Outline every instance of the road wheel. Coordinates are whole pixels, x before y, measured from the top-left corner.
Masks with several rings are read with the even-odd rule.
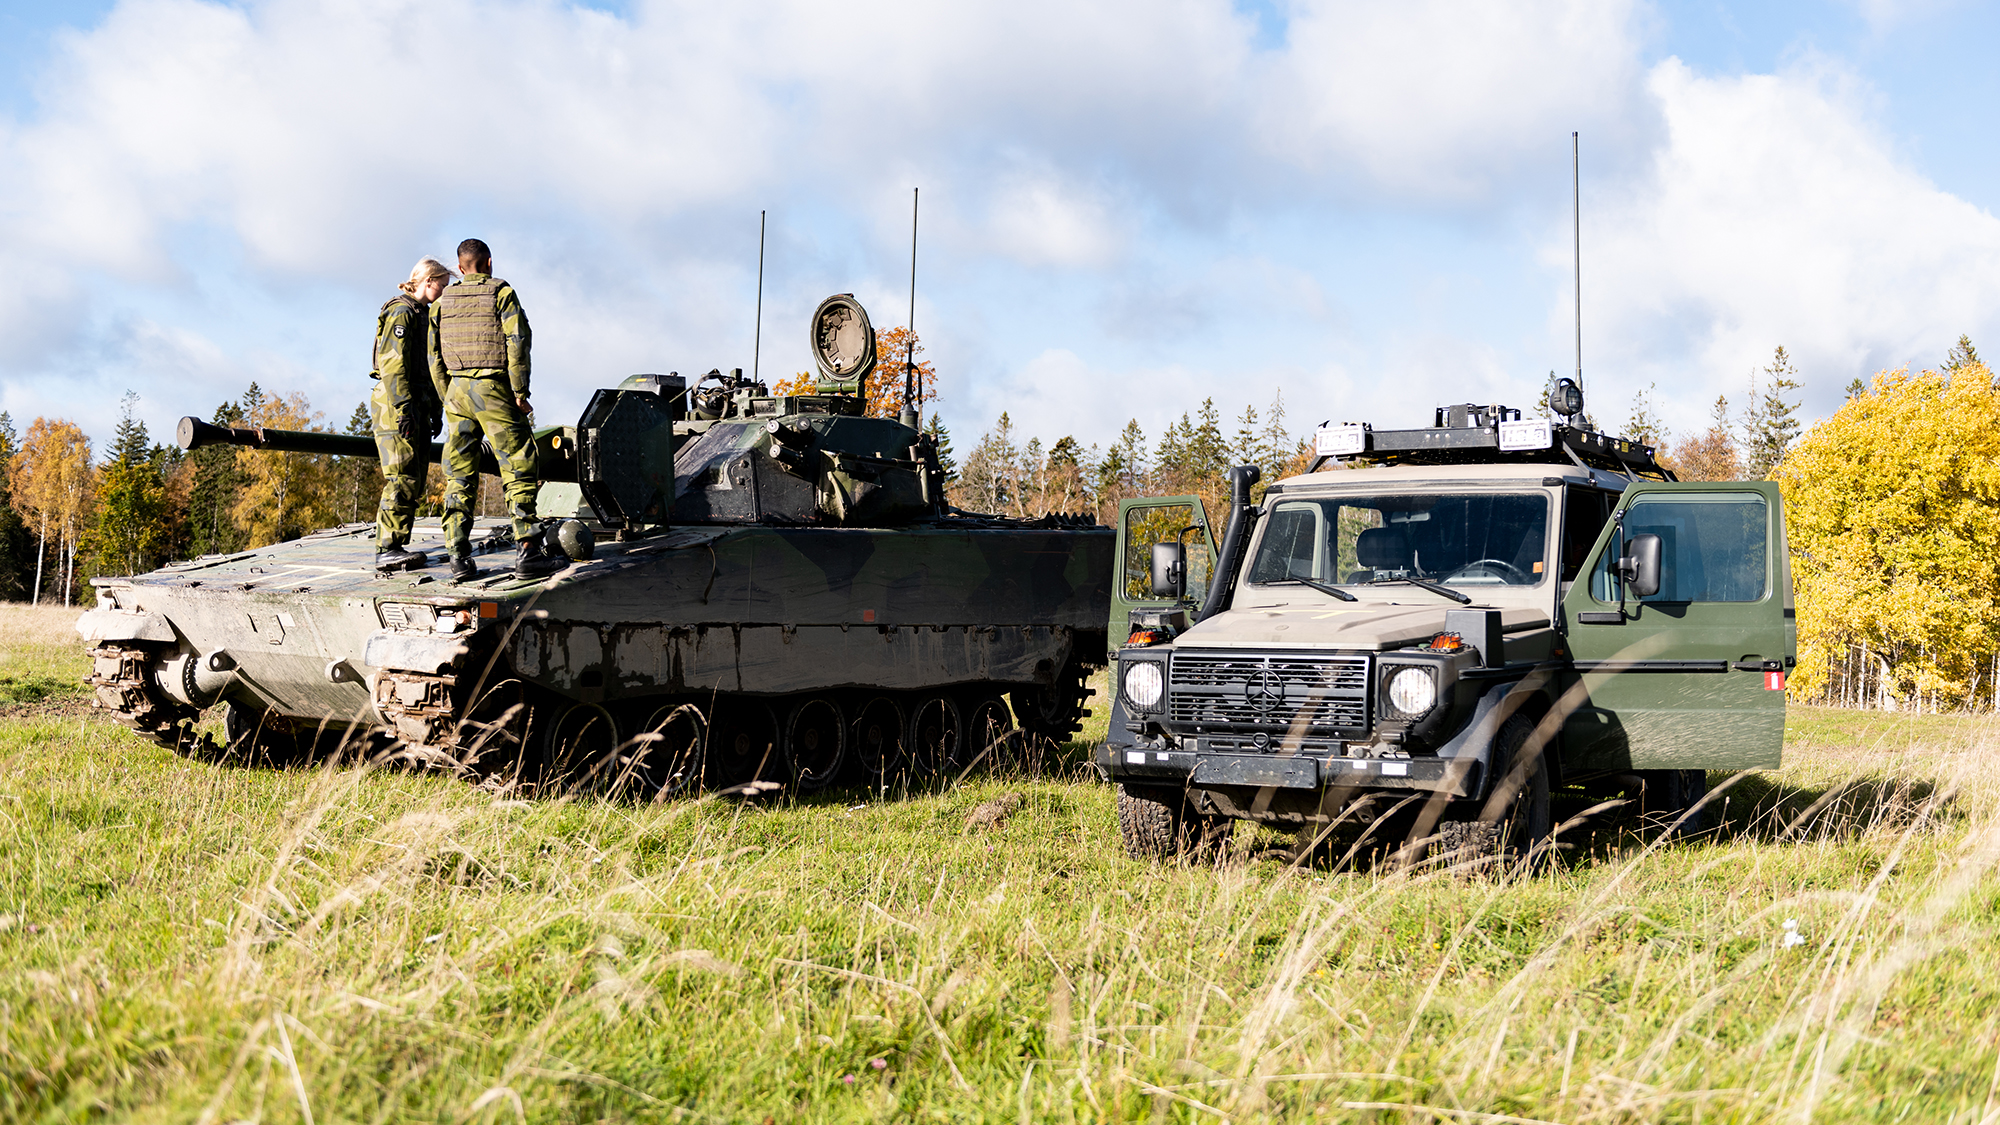
[[[559,709],[548,725],[544,749],[547,766],[543,781],[544,792],[607,792],[618,774],[620,741],[616,721],[605,707],[591,703],[572,703]]]
[[[814,697],[795,704],[787,721],[784,748],[793,781],[799,792],[812,792],[823,788],[834,780],[845,756],[846,726],[841,707],[836,700],[828,697]]]
[[[1672,839],[1697,835],[1705,828],[1706,808],[1693,811],[1707,793],[1706,771],[1701,770],[1637,770],[1643,784],[1640,805],[1641,826],[1670,832]]]
[[[690,704],[656,706],[636,727],[634,735],[624,744],[618,776],[613,781],[614,792],[650,792],[653,802],[690,794],[699,788],[703,776],[709,727],[698,706]]]
[[[989,770],[1018,758],[1019,735],[1015,728],[1012,712],[1004,698],[996,692],[980,692],[970,696],[965,704],[965,740],[961,751],[959,769],[982,765]]]
[[[1234,822],[1227,818],[1199,815],[1189,805],[1183,791],[1171,787],[1119,784],[1117,804],[1121,837],[1129,855],[1136,859],[1159,860],[1170,859],[1185,853],[1214,850],[1225,846],[1234,828]]]
[[[959,760],[962,728],[962,715],[957,703],[949,694],[935,694],[921,697],[911,709],[905,746],[913,774],[920,777],[933,776],[949,769]]]
[[[709,739],[708,784],[715,787],[733,787],[756,781],[780,782],[785,772],[780,725],[776,711],[769,704],[753,699],[724,700],[717,704]]]
[[[885,786],[891,776],[908,768],[903,750],[906,736],[907,720],[901,705],[890,696],[875,696],[860,704],[852,724],[852,741],[859,765],[867,775],[871,786]]]

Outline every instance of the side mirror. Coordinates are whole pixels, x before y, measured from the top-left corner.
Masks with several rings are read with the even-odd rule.
[[[1187,577],[1184,545],[1178,541],[1157,543],[1152,546],[1151,565],[1151,579],[1152,593],[1157,597],[1178,600],[1184,597]]]
[[[1634,596],[1642,598],[1654,595],[1659,591],[1662,574],[1662,539],[1656,534],[1639,534],[1631,537],[1627,544],[1628,554],[1617,561],[1618,577],[1629,586]]]

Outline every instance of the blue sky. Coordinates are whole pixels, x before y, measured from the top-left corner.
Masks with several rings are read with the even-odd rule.
[[[1186,0],[985,5],[472,2],[125,0],[0,6],[0,403],[22,428],[36,415],[72,417],[102,442],[128,388],[157,436],[257,381],[343,420],[367,392],[365,350],[374,311],[417,256],[485,237],[536,325],[537,407],[543,424],[574,418],[591,390],[632,372],[752,366],[758,210],[770,211],[762,366],[767,376],[806,368],[804,316],[828,292],[855,291],[883,328],[906,320],[910,187],[924,188],[916,324],[943,376],[943,414],[964,449],[1006,409],[1028,435],[1106,443],[1133,417],[1153,430],[1212,395],[1228,417],[1283,392],[1295,430],[1324,418],[1415,424],[1443,401],[1531,403],[1548,372],[1572,366],[1569,132],[1582,132],[1585,368],[1594,414],[1614,421],[1646,386],[1676,431],[1698,430],[1718,393],[1740,404],[1752,373],[1782,343],[1799,363],[1809,416],[1831,411],[1848,381],[1897,364],[1936,364],[1961,331],[1983,344],[2000,328],[2000,176],[1992,7],[1884,0],[1741,5],[1535,0],[1514,4]]]

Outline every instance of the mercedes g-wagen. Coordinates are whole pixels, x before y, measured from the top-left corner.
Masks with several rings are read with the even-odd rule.
[[[1130,638],[1115,654],[1110,734],[1093,758],[1100,776],[1117,784],[1121,837],[1133,856],[1163,858],[1216,839],[1238,818],[1293,829],[1336,822],[1363,797],[1410,797],[1406,850],[1529,852],[1551,835],[1550,789],[1586,785],[1640,791],[1650,816],[1682,833],[1699,823],[1706,771],[1778,767],[1783,735],[1786,673],[1795,662],[1796,634],[1780,492],[1771,482],[1678,482],[1645,445],[1578,426],[1582,397],[1570,383],[1553,396],[1566,419],[1524,418],[1518,409],[1468,404],[1439,408],[1430,427],[1385,431],[1354,423],[1320,428],[1310,471],[1275,483],[1253,504],[1254,466],[1233,468],[1231,512],[1217,551],[1198,497],[1141,498],[1121,503],[1112,628]]]

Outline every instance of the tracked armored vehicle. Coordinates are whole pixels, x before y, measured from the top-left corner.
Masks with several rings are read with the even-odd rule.
[[[1126,501],[1121,510],[1118,597],[1130,637],[1117,654],[1110,737],[1095,759],[1102,776],[1118,784],[1120,829],[1132,855],[1158,858],[1214,840],[1238,820],[1328,831],[1364,803],[1407,808],[1410,848],[1531,852],[1551,834],[1550,792],[1571,787],[1624,792],[1662,826],[1684,833],[1700,822],[1706,771],[1778,767],[1782,748],[1786,672],[1795,664],[1796,634],[1781,495],[1771,482],[1678,482],[1645,445],[1577,426],[1582,393],[1564,379],[1554,400],[1569,411],[1567,423],[1474,404],[1440,408],[1429,426],[1394,431],[1353,424],[1319,430],[1314,471],[1275,483],[1253,504],[1254,467],[1235,469],[1232,510],[1219,552],[1185,538],[1207,524],[1193,496]]]
[[[846,774],[879,778],[963,764],[1007,730],[1062,740],[1078,729],[1089,670],[1106,662],[1113,533],[1087,518],[1005,519],[951,509],[933,444],[904,421],[863,416],[860,390],[876,358],[866,313],[849,295],[824,302],[811,319],[820,394],[779,397],[736,371],[696,380],[642,374],[595,393],[577,424],[536,433],[543,482],[544,541],[572,562],[548,579],[519,580],[507,566],[513,535],[506,521],[478,520],[473,539],[483,576],[453,583],[442,564],[383,576],[372,568],[373,524],[346,525],[255,550],[173,564],[144,575],[96,580],[98,603],[77,625],[90,644],[98,699],[128,725],[185,755],[306,755],[355,737],[489,775],[641,784],[660,793],[763,776],[809,791]],[[267,451],[375,456],[369,438],[213,427],[188,418],[178,434],[186,449],[221,442]],[[440,556],[441,525],[419,519],[411,547]],[[204,710],[223,707],[224,740],[196,733]]]

